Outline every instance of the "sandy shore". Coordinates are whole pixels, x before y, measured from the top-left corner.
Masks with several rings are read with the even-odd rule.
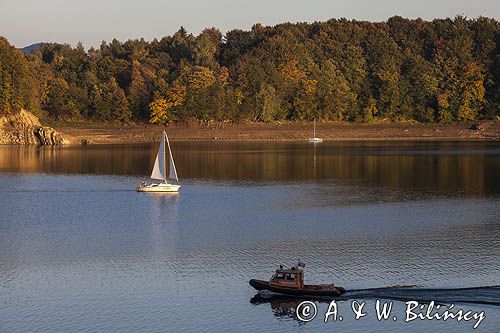
[[[363,124],[339,123],[317,123],[317,136],[322,138],[326,141],[330,140],[334,141],[391,140],[500,140],[500,121],[483,123],[478,127],[481,129],[471,129],[471,124],[462,123],[458,124],[415,124],[411,123]],[[311,122],[291,122],[277,123],[243,123],[237,124],[227,123],[204,126],[197,124],[172,124],[167,127],[170,139],[176,141],[301,141],[313,136]],[[82,124],[76,126],[72,125],[54,125],[54,128],[73,144],[87,143],[92,144],[115,144],[136,143],[157,141],[162,127],[154,125],[142,124],[122,126]]]

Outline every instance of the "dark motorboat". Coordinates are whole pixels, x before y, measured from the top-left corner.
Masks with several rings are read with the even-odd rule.
[[[345,289],[339,286],[332,284],[306,285],[304,283],[304,274],[303,270],[299,268],[300,264],[296,267],[291,267],[290,269],[286,269],[281,266],[271,278],[269,281],[254,279],[250,279],[249,284],[257,290],[266,290],[286,295],[297,296],[322,296],[337,297],[341,295],[345,292]]]

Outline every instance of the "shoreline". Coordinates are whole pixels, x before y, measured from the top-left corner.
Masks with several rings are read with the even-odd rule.
[[[318,123],[316,127],[318,137],[322,138],[325,142],[370,141],[500,141],[500,121],[491,121],[480,124],[478,129],[471,129],[472,123],[437,124],[395,123],[359,124],[333,122],[329,123]],[[295,142],[304,141],[313,136],[311,122],[288,122],[280,123],[273,123],[242,123],[236,124],[230,123],[212,124],[205,126],[197,124],[168,124],[167,129],[170,140],[175,141],[193,142],[197,141],[248,142]],[[158,125],[140,124],[123,126],[94,124],[54,124],[53,126],[65,139],[70,144],[125,144],[157,142],[163,127]]]

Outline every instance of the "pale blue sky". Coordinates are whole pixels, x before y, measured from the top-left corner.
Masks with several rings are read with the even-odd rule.
[[[267,25],[272,25],[283,22],[314,21],[345,17],[349,19],[380,21],[395,15],[411,18],[421,17],[428,20],[438,17],[453,17],[459,14],[472,18],[483,16],[500,18],[500,0],[348,0],[275,0],[211,0],[207,1],[195,0],[162,1],[156,0],[0,0],[0,34],[17,47],[22,47],[39,41],[76,43],[81,40],[86,48],[99,45],[102,40],[109,41],[116,37],[120,40],[143,37],[149,40],[174,33],[182,25],[190,32],[197,34],[205,27],[217,27],[223,32],[236,28],[247,29],[257,22]]]

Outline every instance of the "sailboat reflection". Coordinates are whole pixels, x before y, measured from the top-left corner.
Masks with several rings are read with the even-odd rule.
[[[171,216],[173,212],[176,212],[178,207],[179,194],[175,192],[148,192],[144,194],[151,197],[150,203],[151,207],[150,211],[154,213],[153,215],[158,219],[163,220],[165,216]]]

